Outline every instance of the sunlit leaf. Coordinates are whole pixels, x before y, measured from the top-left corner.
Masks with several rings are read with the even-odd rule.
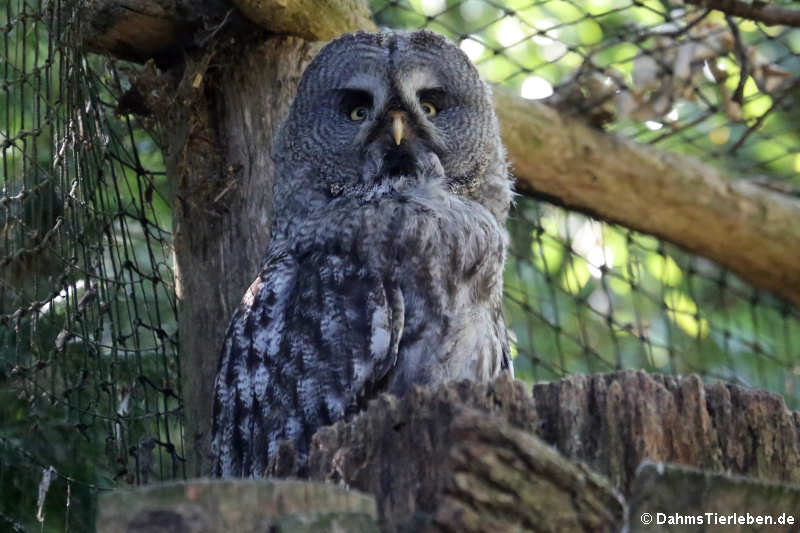
[[[681,269],[674,260],[670,256],[666,256],[659,254],[650,254],[646,260],[646,264],[649,271],[655,278],[665,285],[674,287],[680,284],[683,278]]]
[[[587,263],[583,258],[578,257],[574,257],[565,268],[561,280],[561,285],[569,294],[578,294],[588,281],[590,277],[590,273]]]
[[[691,337],[699,338],[706,337],[709,332],[709,323],[705,318],[699,317],[697,305],[689,296],[682,292],[677,290],[669,290],[664,297],[664,302],[667,307],[667,314],[671,320],[687,333]]]
[[[545,233],[531,243],[532,261],[538,270],[552,274],[556,273],[561,267],[564,255],[564,244],[552,236]]]
[[[761,94],[761,95],[746,101],[742,109],[744,120],[755,119],[763,115],[767,111],[769,110],[772,105],[772,99],[769,95]],[[755,83],[753,83],[754,87]]]
[[[591,45],[600,42],[603,38],[603,31],[600,25],[592,19],[588,19],[578,23],[575,27],[580,41],[585,45]]]

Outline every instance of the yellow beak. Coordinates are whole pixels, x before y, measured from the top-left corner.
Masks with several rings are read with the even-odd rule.
[[[399,112],[394,112],[391,114],[392,118],[392,132],[396,145],[400,145],[403,138],[404,132],[404,118],[403,113]]]

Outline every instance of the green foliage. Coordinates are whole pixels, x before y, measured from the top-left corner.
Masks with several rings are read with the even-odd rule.
[[[522,198],[509,225],[514,248],[506,269],[506,310],[510,326],[516,334],[516,370],[520,378],[533,381],[556,378],[570,373],[610,371],[621,368],[641,368],[649,371],[682,374],[691,372],[782,392],[791,404],[796,405],[795,388],[797,384],[793,348],[800,340],[800,324],[790,307],[755,291],[709,263],[649,237]]]

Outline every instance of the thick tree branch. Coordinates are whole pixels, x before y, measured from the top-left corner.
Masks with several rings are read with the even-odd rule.
[[[377,31],[377,27],[372,20],[372,15],[368,3],[360,0],[298,0],[288,2],[284,0],[233,0],[234,4],[253,22],[273,32],[295,35],[308,40],[329,40],[343,33],[360,29],[368,31]]]
[[[800,9],[759,1],[747,2],[739,0],[685,0],[689,4],[721,11],[728,15],[744,18],[770,25],[783,25],[800,27]]]
[[[82,7],[85,24],[81,29],[80,39],[90,50],[105,53],[130,61],[143,62],[150,58],[168,59],[196,37],[193,33],[200,27],[216,23],[221,25],[226,19],[221,15],[232,10],[218,0],[211,0],[199,3],[186,0],[90,0]],[[377,26],[372,22],[369,4],[360,0],[304,0],[296,1],[260,0],[235,0],[233,2],[250,21],[274,33],[293,35],[309,40],[326,41],[348,31],[359,29],[376,32]]]
[[[800,255],[787,251],[800,249],[800,199],[765,188],[743,179],[735,179],[719,169],[682,155],[661,150],[591,128],[579,120],[563,116],[544,104],[525,100],[499,88],[495,95],[495,105],[501,123],[502,135],[518,181],[517,187],[520,192],[541,197],[668,240],[694,253],[712,259],[756,286],[769,290],[800,306]]]
[[[91,51],[106,53],[124,60],[143,62],[151,58],[159,59],[163,56],[171,55],[188,36],[192,23],[188,18],[180,14],[175,2],[160,2],[156,0],[90,0],[82,6],[83,18],[86,22],[81,29],[80,41]]]

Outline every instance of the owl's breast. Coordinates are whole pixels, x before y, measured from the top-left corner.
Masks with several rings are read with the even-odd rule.
[[[501,309],[504,264],[507,238],[505,231],[484,206],[450,195],[418,194],[376,202],[353,218],[354,250],[362,261],[399,286],[404,299],[405,317],[397,364],[388,383],[388,390],[400,396],[413,384],[434,384],[459,379],[486,381],[500,373],[506,341]],[[344,230],[349,237],[352,230]]]
[[[299,262],[308,254],[326,254],[345,255],[388,285],[399,287],[404,303],[404,323],[396,366],[388,382],[388,391],[402,395],[411,384],[432,384],[458,379],[486,380],[500,373],[506,339],[501,310],[503,269],[507,239],[505,231],[490,212],[479,204],[446,192],[413,190],[407,194],[387,196],[371,201],[342,201],[324,217],[298,225],[298,238],[294,240]]]
[[[507,240],[506,232],[489,211],[477,202],[434,188],[417,189],[367,200],[352,198],[331,203],[329,207],[302,221],[294,221],[285,240],[292,243],[296,256],[301,257],[310,253],[343,253],[354,256],[358,261],[382,272],[383,276],[392,276],[403,272],[409,275],[442,278],[443,282],[460,287],[474,283],[480,299],[487,284],[491,285],[498,270],[502,270]]]

